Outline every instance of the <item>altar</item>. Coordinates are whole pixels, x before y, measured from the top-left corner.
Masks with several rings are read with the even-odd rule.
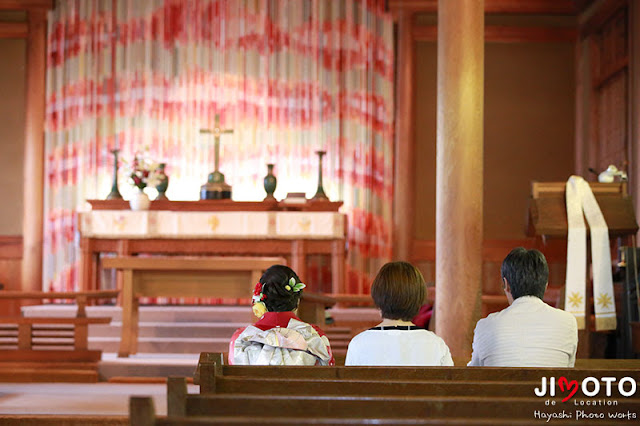
[[[344,293],[347,216],[338,212],[341,202],[309,202],[301,204],[289,204],[273,200],[262,202],[236,202],[228,200],[172,201],[165,200],[153,201],[149,211],[131,211],[125,200],[89,200],[93,210],[78,213],[81,255],[81,290],[100,289],[101,253],[114,253],[121,257],[143,254],[167,254],[187,256],[283,256],[303,280],[306,274],[307,256],[321,254],[331,256],[331,293]]]

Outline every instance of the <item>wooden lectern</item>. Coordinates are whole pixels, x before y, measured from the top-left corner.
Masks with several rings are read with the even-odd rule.
[[[545,245],[548,239],[566,239],[568,232],[565,192],[566,182],[532,182],[532,194],[529,205],[527,235],[542,239],[541,247]],[[638,227],[634,212],[632,198],[628,195],[626,182],[619,182],[615,183],[589,183],[599,205],[609,230],[610,241],[613,248],[613,253],[617,253],[617,248],[626,245],[631,245],[631,237],[637,233]],[[587,313],[587,319],[586,330],[580,330],[579,338],[578,357],[582,358],[589,357],[591,344],[591,334],[595,330],[593,316]],[[592,287],[587,285],[589,295]],[[588,308],[594,303],[587,303]],[[620,328],[621,321],[617,321]],[[618,307],[623,304],[616,303]],[[590,250],[586,251],[590,254]]]

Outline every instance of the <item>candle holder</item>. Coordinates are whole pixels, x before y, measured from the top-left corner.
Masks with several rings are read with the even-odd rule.
[[[324,191],[323,187],[322,164],[322,159],[326,152],[327,151],[316,151],[315,153],[319,156],[319,160],[318,183],[317,192],[311,200],[314,201],[327,201],[328,199]]]
[[[118,157],[119,149],[114,149],[110,151],[114,155],[113,178],[111,191],[106,198],[106,200],[122,199],[123,198],[119,191],[118,186]]]

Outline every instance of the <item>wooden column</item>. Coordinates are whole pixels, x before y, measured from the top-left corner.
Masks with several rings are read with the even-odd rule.
[[[397,102],[395,153],[394,200],[394,245],[393,250],[394,260],[409,260],[414,236],[415,195],[415,143],[414,139],[415,117],[414,97],[415,85],[415,51],[412,33],[413,16],[411,11],[404,10],[399,15],[398,25]]]
[[[575,157],[574,174],[588,178],[588,170],[589,164],[588,154],[589,122],[589,102],[591,90],[589,71],[589,57],[588,40],[581,40],[579,37],[576,43],[576,94],[575,141],[574,145],[575,149]]]
[[[631,194],[635,200],[635,207],[636,215],[640,215],[640,118],[640,77],[640,5],[637,1],[629,2],[630,25],[629,28],[630,33],[629,66],[629,76],[630,102],[629,106],[630,140],[629,146],[631,150],[629,175]]]
[[[454,357],[470,359],[473,330],[480,311],[482,267],[483,205],[483,107],[484,61],[484,0],[460,0],[453,2],[438,2],[437,140],[436,223],[436,331],[447,343]]]
[[[42,290],[43,217],[44,171],[44,128],[45,96],[46,48],[46,11],[40,10],[28,11],[29,31],[27,43],[26,98],[24,173],[23,244],[22,275],[22,291]]]

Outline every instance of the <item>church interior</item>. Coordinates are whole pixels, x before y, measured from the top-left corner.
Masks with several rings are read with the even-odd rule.
[[[227,353],[232,332],[255,321],[250,308],[254,285],[271,264],[287,264],[307,283],[298,316],[325,329],[340,369],[351,337],[381,321],[369,291],[378,270],[389,261],[408,261],[420,270],[427,285],[428,327],[448,343],[456,368],[467,371],[476,321],[509,306],[501,278],[502,259],[515,247],[536,248],[545,255],[550,271],[544,302],[562,310],[577,299],[566,291],[568,226],[564,185],[571,176],[582,176],[590,185],[607,222],[613,287],[609,300],[595,294],[587,271],[575,378],[621,373],[640,381],[640,313],[635,212],[640,208],[640,2],[631,0],[0,0],[0,182],[0,424],[256,424],[252,415],[232,420],[233,407],[268,406],[247,392],[231,395],[235,379],[206,353]],[[266,424],[363,424],[369,420],[387,418],[389,424],[420,424],[428,416],[450,424],[531,424],[531,412],[546,407],[531,397],[542,372],[506,373],[432,376],[415,371],[376,372],[403,381],[404,394],[363,374],[310,375],[296,397],[309,411],[284,406]],[[313,389],[330,394],[330,380],[353,379],[342,391],[368,381],[391,392],[372,395],[388,410],[315,400]],[[186,408],[176,400],[208,389],[219,398],[217,420],[184,420],[192,413],[205,413],[206,397],[187,399]],[[479,383],[502,379],[511,392],[491,399]],[[614,309],[613,325],[601,329],[595,303]],[[427,394],[409,381],[452,381]],[[620,403],[640,416],[640,393]],[[278,394],[277,383],[259,384],[260,372],[251,386]],[[455,380],[477,381],[470,391],[455,386]],[[463,399],[485,397],[478,406]]]

